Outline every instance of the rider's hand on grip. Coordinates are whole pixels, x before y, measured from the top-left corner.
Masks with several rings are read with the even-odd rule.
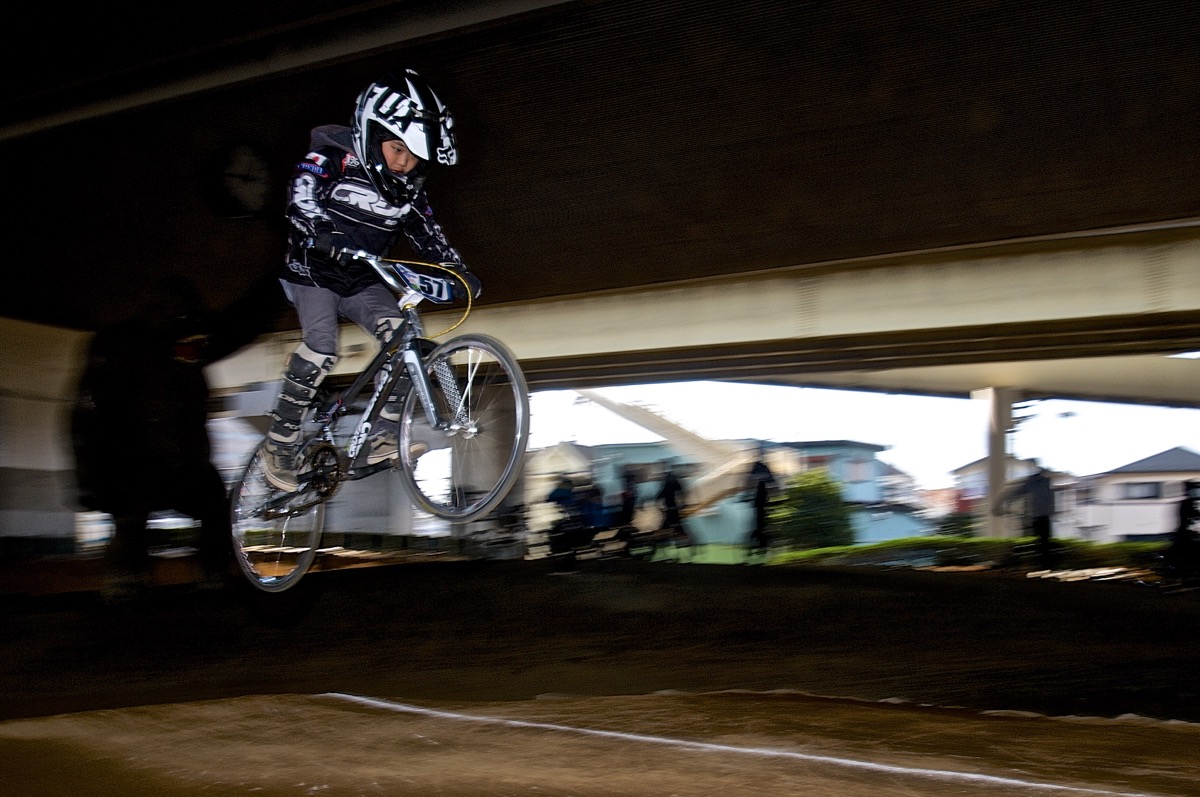
[[[455,298],[460,299],[468,298],[466,291],[469,286],[471,298],[478,298],[482,291],[482,285],[479,279],[470,271],[456,264],[447,262],[439,265],[452,272],[451,279],[454,285]]]
[[[323,256],[334,260],[343,261],[353,258],[350,242],[344,234],[337,232],[322,231],[305,240],[306,247]]]

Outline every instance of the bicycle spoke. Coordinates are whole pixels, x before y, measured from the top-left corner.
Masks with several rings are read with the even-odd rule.
[[[260,452],[256,451],[231,494],[231,530],[235,557],[242,572],[253,586],[267,592],[279,592],[291,587],[307,572],[316,556],[323,526],[324,508],[322,503],[302,494],[289,496],[276,492],[265,479]]]
[[[514,358],[498,341],[482,335],[467,335],[442,345],[429,355],[428,362],[437,414],[450,423],[444,431],[430,426],[416,396],[410,397],[402,414],[400,462],[402,477],[418,508],[444,519],[463,521],[478,517],[495,508],[507,495],[521,468],[528,436],[528,398],[525,380]]]

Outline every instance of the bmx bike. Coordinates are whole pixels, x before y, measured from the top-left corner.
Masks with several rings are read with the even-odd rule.
[[[502,504],[521,472],[529,436],[529,401],[527,383],[517,360],[503,343],[487,335],[468,333],[436,344],[427,337],[417,307],[422,302],[451,305],[461,293],[468,302],[461,318],[438,336],[455,330],[471,310],[472,288],[454,270],[433,264],[388,259],[348,250],[342,254],[368,262],[396,295],[403,322],[363,371],[343,390],[320,390],[302,419],[296,492],[281,492],[265,478],[262,447],[256,447],[230,494],[233,551],[240,570],[255,589],[279,593],[295,585],[311,567],[317,555],[324,527],[326,505],[344,481],[361,479],[385,470],[396,470],[407,495],[422,512],[459,524],[481,518]],[[388,399],[395,393],[400,407],[396,459],[368,464],[368,440]],[[338,422],[353,411],[357,419],[349,434],[338,434]],[[365,406],[354,408],[365,395]]]

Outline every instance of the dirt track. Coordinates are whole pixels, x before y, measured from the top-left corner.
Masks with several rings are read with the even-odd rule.
[[[1129,793],[1200,793],[1200,726],[1113,719],[1124,715],[1200,722],[1200,598],[1122,584],[1066,584],[1007,576],[868,569],[822,570],[604,562],[567,572],[528,562],[465,562],[351,570],[316,575],[285,602],[166,586],[145,603],[105,608],[92,593],[3,596],[0,719],[74,716],[0,723],[0,765],[15,778],[60,773],[37,794],[87,794],[219,794],[308,792],[282,781],[321,779],[330,794],[1023,794],[1045,780]],[[934,770],[975,770],[1015,781],[979,783],[867,771],[783,756],[696,761],[695,754],[641,736],[877,760]],[[327,693],[369,696],[419,709],[618,731],[639,737],[631,750],[556,730],[505,727],[481,736],[467,720],[349,704]],[[1087,722],[979,714],[986,710],[1110,718]],[[88,773],[102,773],[113,791],[70,790]]]

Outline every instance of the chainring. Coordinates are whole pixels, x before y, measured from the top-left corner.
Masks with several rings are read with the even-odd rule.
[[[319,440],[306,443],[299,452],[301,471],[308,479],[304,492],[315,491],[322,500],[328,500],[337,490],[344,480],[348,470],[348,464],[344,453],[336,446],[328,441]]]

